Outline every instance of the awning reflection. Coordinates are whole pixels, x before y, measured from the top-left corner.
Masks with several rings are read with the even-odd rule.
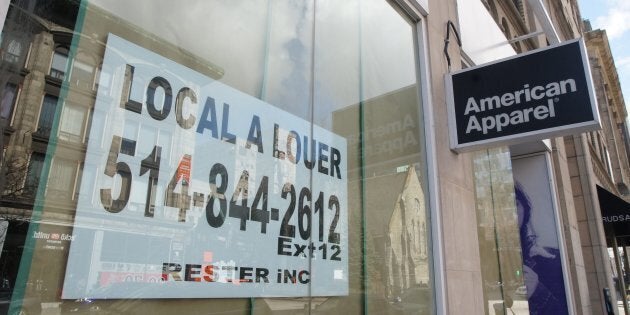
[[[606,229],[612,229],[616,237],[623,236],[630,236],[630,204],[621,198],[605,189],[597,185],[597,191],[603,222]]]

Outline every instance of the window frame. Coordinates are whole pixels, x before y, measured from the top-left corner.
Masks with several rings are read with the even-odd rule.
[[[68,47],[64,45],[57,45],[53,51],[51,56],[48,74],[51,77],[63,81],[68,75],[67,71],[70,59],[69,56],[70,51]],[[59,69],[54,68],[55,66],[55,59],[57,55],[61,55],[65,57],[65,63],[63,71]],[[65,55],[64,53],[65,50]]]

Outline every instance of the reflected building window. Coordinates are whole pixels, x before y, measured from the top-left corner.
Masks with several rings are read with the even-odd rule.
[[[72,142],[79,143],[83,142],[85,130],[85,122],[87,121],[88,109],[84,107],[68,103],[67,102],[62,111],[62,115],[59,130],[59,139]]]
[[[111,72],[106,69],[103,69],[103,65],[101,64],[95,69],[94,78],[93,89],[96,90],[100,87],[107,89],[110,87],[110,82],[112,78]]]
[[[387,267],[387,293],[388,299],[398,299],[408,294],[418,294],[429,292],[425,289],[429,282],[427,254],[428,250],[427,246],[426,219],[423,205],[424,195],[421,188],[421,184],[413,167],[408,167],[404,179],[404,186],[398,197],[389,221],[388,232],[388,251],[385,255],[390,263]]]
[[[55,112],[57,104],[58,99],[54,96],[46,94],[43,101],[42,106],[39,117],[37,130],[37,134],[43,137],[47,138],[50,134],[51,129],[53,124]]]
[[[68,48],[60,46],[55,49],[52,60],[50,72],[50,76],[57,79],[62,80],[64,79],[67,65],[68,61]]]
[[[10,120],[12,115],[15,103],[17,98],[18,88],[16,84],[11,83],[7,83],[4,88],[3,93],[1,97],[0,110],[0,118],[4,120]]]
[[[92,90],[94,87],[95,73],[93,64],[95,64],[91,57],[83,53],[78,53],[72,64],[72,74],[71,78],[73,84],[83,89]]]
[[[47,187],[47,196],[51,198],[66,200],[74,199],[73,193],[74,191],[76,174],[77,164],[71,160],[59,159],[55,159],[52,165],[50,173],[50,177],[55,179],[55,184]]]
[[[87,115],[85,119],[85,125],[83,135],[83,143],[87,143],[89,139],[90,132],[92,125],[92,118],[94,114],[94,110],[93,108],[89,108],[88,110],[87,108]]]
[[[126,139],[122,139],[121,144],[120,153],[123,154],[132,156],[135,155],[136,146],[136,142],[131,140]]]
[[[426,259],[428,256],[428,249],[426,229],[426,222],[423,220],[416,220],[413,227],[414,229],[414,237],[418,238],[417,245],[416,243],[418,253],[420,259]],[[414,201],[414,214],[417,216],[421,216],[423,212],[421,203],[419,199],[415,198]]]
[[[46,154],[35,152],[31,154],[31,155],[24,184],[24,191],[27,196],[34,196],[37,190],[39,183],[41,172]]]
[[[18,64],[20,60],[24,50],[24,44],[16,39],[10,39],[2,55],[2,59],[7,62],[14,64]]]

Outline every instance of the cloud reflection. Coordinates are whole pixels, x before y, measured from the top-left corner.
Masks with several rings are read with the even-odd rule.
[[[413,36],[412,27],[384,0],[330,2],[278,1],[205,1],[197,0],[175,2],[167,0],[136,1],[112,0],[92,0],[91,3],[165,40],[225,69],[222,82],[306,119],[310,119],[310,104],[314,103],[316,123],[331,128],[331,112],[415,83],[414,47],[409,39]],[[312,102],[310,93],[315,93]]]

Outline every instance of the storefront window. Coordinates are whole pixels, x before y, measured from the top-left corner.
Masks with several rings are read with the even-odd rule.
[[[519,214],[516,207],[515,188],[512,172],[510,152],[508,148],[498,148],[476,152],[474,156],[474,168],[478,232],[485,304],[484,305],[486,314],[530,314],[526,284],[526,277],[534,274],[524,272],[519,227]]]
[[[22,95],[46,94],[38,117],[36,133],[49,139],[23,143],[45,150],[24,176],[37,196],[28,228],[8,233],[22,233],[24,250],[11,294],[11,310],[35,308],[42,312],[92,312],[138,314],[342,314],[434,314],[433,262],[424,128],[417,76],[415,27],[401,11],[385,0],[329,2],[313,1],[115,1],[89,0],[75,6],[77,21],[73,31],[35,34],[35,39],[73,40],[69,50],[36,42],[49,52],[32,56],[33,67],[49,63],[51,77],[65,81],[45,79]],[[43,17],[67,26],[69,10],[56,21],[53,13]],[[10,146],[7,151],[14,155],[33,148]],[[33,121],[33,107],[19,118]],[[73,65],[69,75],[65,74],[67,64]]]
[[[474,153],[474,163],[479,241],[486,314],[567,314],[567,302],[561,254],[554,211],[555,203],[550,185],[549,168],[546,152],[542,152],[512,157],[508,148],[497,148]]]

